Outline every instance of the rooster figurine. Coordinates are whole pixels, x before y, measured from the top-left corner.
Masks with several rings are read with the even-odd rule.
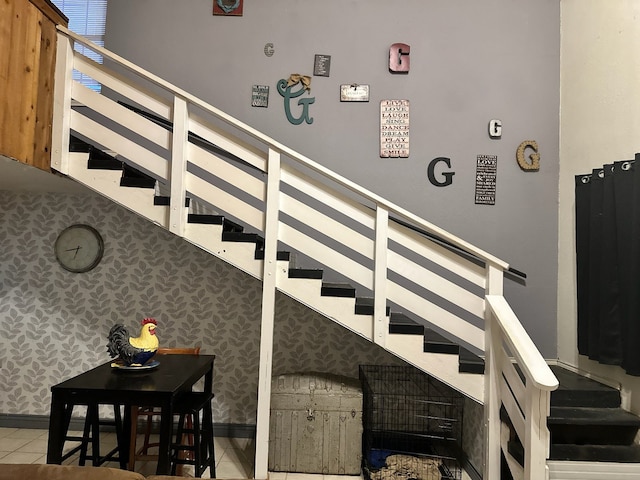
[[[112,358],[118,356],[126,366],[142,366],[154,356],[159,346],[159,342],[156,335],[157,321],[152,318],[146,318],[141,321],[142,328],[138,337],[131,337],[126,327],[121,324],[117,324],[112,327],[108,335],[108,341],[107,348],[108,352]]]

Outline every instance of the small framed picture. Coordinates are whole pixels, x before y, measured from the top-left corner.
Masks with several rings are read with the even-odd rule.
[[[214,0],[213,5],[213,15],[238,16],[243,16],[243,0]]]
[[[314,71],[313,76],[322,76],[329,77],[330,73],[331,57],[330,55],[326,55],[316,54],[314,58]]]
[[[261,85],[253,85],[252,90],[252,107],[262,107],[267,108],[268,106],[269,90],[269,86]]]

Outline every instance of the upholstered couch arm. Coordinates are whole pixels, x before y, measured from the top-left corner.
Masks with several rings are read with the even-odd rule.
[[[0,464],[0,480],[19,480],[23,479],[34,480],[145,480],[144,476],[138,473],[129,471],[103,467],[82,467],[75,465],[66,466],[62,465],[22,464]]]

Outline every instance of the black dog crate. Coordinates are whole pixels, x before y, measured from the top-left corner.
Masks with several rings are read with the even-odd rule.
[[[463,399],[462,395],[416,368],[409,366],[391,366],[361,365],[358,370],[363,392],[363,469],[369,480],[407,479],[426,480],[461,480],[462,474],[459,462],[462,431]]]

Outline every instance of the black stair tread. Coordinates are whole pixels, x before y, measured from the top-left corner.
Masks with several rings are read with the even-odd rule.
[[[204,214],[188,214],[188,222],[191,223],[203,224],[218,225],[222,225],[224,221],[224,217],[220,215]]]
[[[290,259],[290,252],[286,251],[277,251],[276,258],[277,261],[289,261]],[[263,260],[264,258],[264,250],[262,249],[263,250],[256,251],[254,259]]]
[[[550,460],[575,461],[588,461],[609,462],[632,463],[640,463],[640,445],[635,444],[631,445],[598,445],[552,444],[550,450]]]
[[[357,297],[355,307],[355,313],[361,315],[373,315],[375,312],[374,305],[375,299],[370,297]],[[385,315],[388,316],[390,315],[390,307],[386,305]]]
[[[550,368],[559,381],[559,388],[551,393],[551,406],[608,407],[612,408],[620,406],[621,399],[620,392],[616,389],[598,382],[560,366],[552,365]]]
[[[324,278],[323,277],[324,271],[321,269],[310,269],[294,268],[290,268],[288,272],[288,278],[320,279]]]
[[[244,231],[244,227],[241,225],[230,220],[226,218],[225,217],[223,224],[223,231],[226,232],[237,232],[239,233]]]
[[[329,296],[349,298],[355,298],[355,288],[350,285],[345,283],[341,283],[323,282],[321,289],[321,296]]]
[[[396,312],[392,312],[389,321],[389,333],[400,334],[411,334],[424,335],[424,326],[416,322],[409,317],[402,313]]]
[[[91,151],[92,145],[88,143],[73,135],[70,135],[69,150],[71,152],[80,152],[87,153]]]
[[[424,352],[451,354],[459,354],[459,346],[455,343],[431,329],[425,327],[424,336]]]
[[[97,160],[114,160],[117,158],[116,157],[100,149],[93,146],[91,146],[90,151],[90,157]],[[121,161],[118,162],[122,163]]]
[[[123,174],[120,183],[121,186],[131,187],[150,188],[155,188],[156,180],[152,177],[142,172],[131,166],[124,163],[123,166]],[[91,155],[93,157],[93,151]]]
[[[485,368],[484,360],[470,351],[462,347],[459,347],[459,372],[463,373],[484,374],[484,366]]]
[[[522,466],[524,466],[524,449],[520,441],[516,440],[512,440],[507,443],[507,449],[509,454]]]
[[[256,233],[248,233],[233,231],[223,231],[222,236],[222,241],[239,242],[254,242],[257,244],[264,245],[264,238]]]
[[[154,199],[154,205],[159,206],[166,206],[170,205],[170,197],[168,196],[155,196]],[[190,203],[190,198],[186,196],[185,201],[185,207],[189,207]]]
[[[123,176],[127,177],[145,179],[152,180],[156,181],[153,178],[128,164],[124,163],[123,166]]]
[[[120,186],[127,187],[150,188],[155,188],[155,180],[151,178],[129,177],[122,177],[120,181]]]
[[[89,154],[89,158],[87,164],[87,169],[116,170],[122,171],[124,168],[124,162],[109,154],[90,145]]]
[[[640,417],[621,408],[605,408],[583,407],[562,407],[552,406],[550,409],[550,414],[548,418],[548,425],[579,425],[600,426],[604,425],[613,426],[623,426],[640,427]]]

